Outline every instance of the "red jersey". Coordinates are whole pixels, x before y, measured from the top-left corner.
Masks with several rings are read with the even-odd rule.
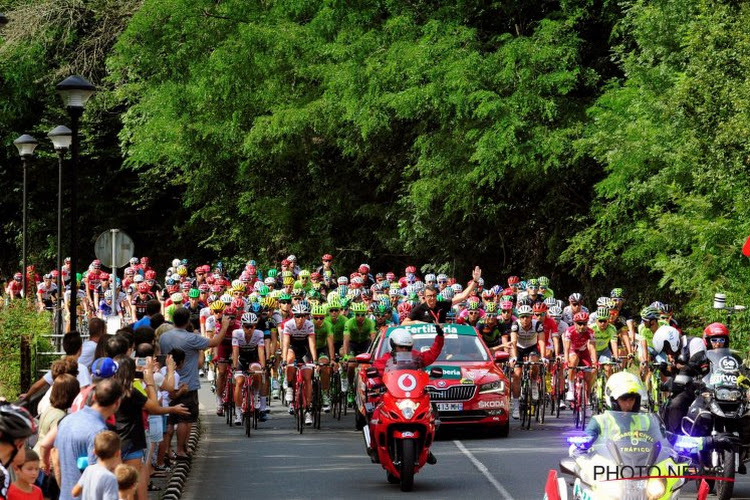
[[[588,347],[589,342],[593,343],[595,339],[593,330],[587,326],[582,332],[577,331],[576,324],[568,328],[563,335],[563,340],[569,340],[571,344],[569,348],[573,351],[586,351]]]
[[[420,352],[412,350],[411,353],[413,359],[418,360],[422,367],[428,366],[435,362],[442,350],[444,343],[444,335],[437,335],[432,345],[428,351]],[[374,361],[372,365],[375,368],[382,374],[388,361],[391,357],[391,353],[389,351],[380,358]]]

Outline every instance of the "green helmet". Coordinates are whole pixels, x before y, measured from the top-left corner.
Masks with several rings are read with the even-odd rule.
[[[479,302],[477,301],[469,301],[466,306],[466,308],[470,311],[479,309]]]
[[[311,274],[311,272],[310,271],[305,269],[300,271],[299,276],[301,278],[309,278]]]
[[[194,288],[191,288],[189,292],[189,298],[199,298],[200,294],[200,292],[198,289]]]
[[[322,298],[321,294],[317,291],[313,289],[311,289],[306,294],[308,299],[314,299],[321,300]]]
[[[624,297],[624,290],[621,288],[615,288],[611,290],[610,294],[610,298],[617,299],[623,299]]]
[[[532,278],[527,281],[526,286],[527,290],[529,288],[538,288],[540,284],[540,283],[538,279]]]
[[[296,291],[298,289],[303,289],[303,285],[301,281],[295,281],[293,287]]]
[[[338,297],[339,296],[336,296],[332,298],[329,298],[328,303],[328,309],[330,309],[334,308],[339,309],[342,307],[341,302]],[[335,292],[330,292],[333,293]]]
[[[287,293],[283,293],[283,292],[278,296],[278,300],[281,301],[285,301],[283,300],[290,301],[291,301],[291,295]]]
[[[269,269],[267,272],[267,276],[272,278],[276,278],[278,274],[278,271],[275,269]]]
[[[327,313],[327,309],[325,305],[319,304],[313,304],[311,313],[313,316],[317,316],[326,315]]]
[[[640,315],[642,319],[652,320],[660,318],[660,312],[656,307],[647,306],[641,310]]]
[[[389,311],[390,307],[383,303],[377,303],[377,304],[374,308],[374,313],[378,315],[384,315]]]
[[[360,302],[355,302],[357,303],[353,303],[351,308],[352,312],[357,313],[366,313],[367,311],[367,307],[364,303]]]
[[[598,307],[596,311],[597,317],[597,319],[606,318],[608,318],[611,310],[609,307],[603,306],[605,307]]]
[[[497,313],[497,305],[493,302],[489,302],[485,304],[485,312],[489,315],[496,315]]]
[[[550,282],[549,278],[545,276],[542,276],[538,278],[538,280],[539,286],[544,287],[545,287],[549,286]]]
[[[263,286],[259,288],[258,293],[261,297],[263,297],[267,296],[270,291],[270,290],[267,285],[263,285]]]
[[[259,300],[258,295],[254,294],[251,294],[251,295],[247,297],[247,299],[250,303],[254,303],[259,302]]]
[[[293,277],[293,275],[292,271],[282,271],[281,276],[283,277],[281,278],[289,277]]]
[[[340,299],[341,308],[343,309],[347,309],[351,303],[351,300],[345,297],[344,297]]]

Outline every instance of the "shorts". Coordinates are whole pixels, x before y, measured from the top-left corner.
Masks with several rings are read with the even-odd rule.
[[[231,359],[232,352],[232,348],[231,344],[228,345],[222,342],[217,349],[217,358],[219,361]]]
[[[650,362],[661,363],[667,363],[668,361],[666,354],[664,352],[657,354],[655,350],[651,347],[648,347],[649,356]],[[643,360],[644,358],[643,354],[642,356],[641,347],[639,343],[638,351],[639,359]]]
[[[538,350],[538,345],[535,344],[531,346],[523,348],[517,346],[517,358],[520,362],[525,358],[535,356],[540,357]]]
[[[174,414],[169,415],[169,424],[186,423],[193,423],[197,421],[199,411],[198,394],[198,390],[192,390],[178,398],[176,398],[171,401],[171,405],[183,404],[188,409],[190,413],[186,416]]]
[[[251,371],[260,371],[262,368],[259,362],[243,363],[241,359],[239,362],[239,369],[235,371],[233,375],[235,379],[246,376],[246,372]]]
[[[149,427],[147,434],[147,438],[148,442],[153,443],[158,443],[163,440],[164,428],[164,420],[162,415],[149,415],[148,419]]]
[[[309,349],[307,345],[292,344],[290,347],[294,353],[295,357],[295,364],[302,364],[306,362],[306,359],[311,360]]]
[[[612,348],[608,347],[600,351],[597,351],[597,357],[599,362],[607,362],[611,361],[612,355],[611,349]]]
[[[143,449],[140,449],[136,450],[128,451],[127,453],[123,453],[122,456],[121,460],[124,462],[130,460],[134,460],[138,459],[141,460],[144,458],[145,454]]]
[[[357,355],[363,353],[367,351],[370,345],[370,341],[357,342],[350,340],[349,345],[349,349],[351,354]]]
[[[572,351],[577,355],[579,359],[578,365],[588,367],[593,365],[590,354],[587,349],[580,351]]]
[[[264,330],[263,335],[264,333],[264,339],[268,339],[270,340],[272,338],[270,330]]]

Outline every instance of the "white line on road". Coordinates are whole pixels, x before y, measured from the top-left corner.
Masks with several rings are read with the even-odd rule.
[[[491,474],[485,465],[481,462],[458,440],[454,440],[453,442],[457,447],[473,464],[495,488],[505,500],[513,500],[513,498],[510,494]]]

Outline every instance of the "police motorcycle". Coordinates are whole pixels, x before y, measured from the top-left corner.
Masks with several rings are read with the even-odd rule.
[[[732,498],[735,473],[746,474],[745,462],[750,461],[750,404],[747,399],[750,382],[746,376],[748,370],[743,366],[741,358],[727,347],[714,348],[705,351],[710,367],[702,382],[695,400],[682,420],[682,430],[685,435],[710,438],[706,447],[693,456],[705,475],[717,478],[707,480],[710,487],[715,485],[718,498],[724,500]],[[707,344],[725,345],[728,341],[728,331],[722,323],[715,323],[708,326],[704,332]],[[711,341],[712,337],[724,338],[720,344]]]
[[[608,410],[591,418],[584,435],[569,437],[569,457],[561,460],[559,467],[561,472],[574,478],[572,496],[570,496],[565,479],[557,476],[556,470],[549,471],[544,498],[550,500],[659,500],[677,499],[690,473],[690,460],[680,454],[677,448],[671,444],[661,419],[655,414],[640,412],[640,404],[647,399],[646,389],[638,377],[629,372],[619,372],[612,375],[606,384],[605,393]],[[703,486],[698,498],[705,498],[709,492],[707,486]]]

